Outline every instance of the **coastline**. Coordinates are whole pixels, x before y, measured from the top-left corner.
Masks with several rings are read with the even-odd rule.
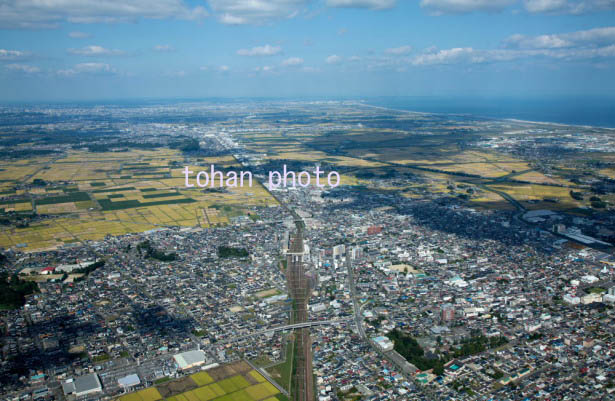
[[[357,104],[364,106],[392,111],[422,115],[438,115],[442,116],[446,115],[463,116],[487,119],[495,121],[505,121],[521,123],[551,125],[561,127],[592,129],[603,129],[615,132],[615,127],[600,126],[596,125],[574,124],[563,123],[544,121],[525,120],[516,118],[502,118],[486,116],[482,116],[470,113],[457,113],[435,112],[427,112],[411,110],[400,109],[383,106],[379,106],[367,103],[359,102]]]

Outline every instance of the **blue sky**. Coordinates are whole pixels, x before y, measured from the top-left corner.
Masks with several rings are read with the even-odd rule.
[[[615,88],[615,0],[197,0],[0,0],[0,101],[10,101],[235,96],[299,97],[304,96],[401,96],[611,96]]]

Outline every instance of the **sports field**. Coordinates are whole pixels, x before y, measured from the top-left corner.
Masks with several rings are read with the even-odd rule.
[[[193,374],[191,376],[185,377],[132,393],[124,395],[118,398],[119,401],[156,401],[160,400],[175,401],[285,401],[289,400],[284,394],[280,393],[276,387],[265,379],[261,374],[254,370],[246,363],[242,361]]]

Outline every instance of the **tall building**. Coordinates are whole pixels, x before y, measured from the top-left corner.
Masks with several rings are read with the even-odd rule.
[[[375,235],[381,233],[382,229],[382,226],[370,226],[369,228],[368,226],[367,233],[369,235]]]
[[[441,320],[444,322],[453,321],[455,318],[455,309],[453,305],[449,303],[448,303],[441,305]]]
[[[340,257],[344,255],[345,251],[345,246],[344,244],[340,244],[333,247],[332,252],[333,258],[340,256],[338,257]]]

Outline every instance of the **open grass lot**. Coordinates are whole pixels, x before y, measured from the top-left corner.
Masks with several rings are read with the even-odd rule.
[[[278,401],[288,400],[285,396],[279,392],[275,386],[270,383],[261,375],[244,362],[238,362],[222,366],[203,372],[199,372],[187,377],[163,383],[157,386],[119,397],[118,401],[154,401],[163,399],[170,401],[256,401],[272,399]]]
[[[280,292],[278,289],[274,288],[266,290],[264,290],[256,293],[255,295],[259,298],[266,298],[272,296],[274,296],[280,294]]]
[[[267,369],[268,372],[271,376],[280,386],[288,391],[290,387],[293,365],[295,355],[294,352],[295,351],[294,347],[295,341],[289,340],[287,343],[285,352],[286,357],[285,361],[275,365]]]

